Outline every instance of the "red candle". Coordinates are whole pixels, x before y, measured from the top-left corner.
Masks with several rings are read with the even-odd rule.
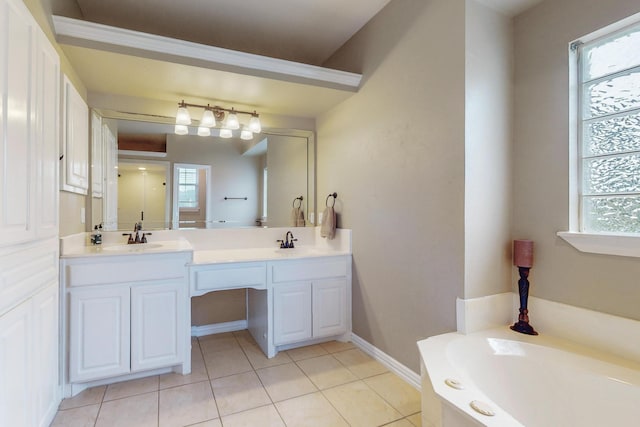
[[[533,263],[533,241],[529,240],[513,240],[513,261],[515,266],[522,267],[526,267],[531,268]]]

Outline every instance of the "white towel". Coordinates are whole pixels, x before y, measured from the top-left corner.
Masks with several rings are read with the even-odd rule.
[[[305,223],[304,214],[302,207],[298,208],[296,223],[295,227],[305,227]]]
[[[301,207],[297,207],[292,209],[291,217],[290,222],[291,226],[296,227],[305,227],[305,224],[304,213]]]
[[[331,240],[335,237],[336,227],[336,216],[335,211],[333,207],[326,207],[326,208],[323,214],[321,225],[321,237],[327,238],[327,239]]]

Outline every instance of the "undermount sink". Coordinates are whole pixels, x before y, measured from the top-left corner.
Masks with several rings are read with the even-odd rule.
[[[140,244],[126,244],[107,246],[103,246],[102,249],[103,251],[112,252],[138,252],[152,249],[156,249],[162,247],[162,244],[145,243]]]

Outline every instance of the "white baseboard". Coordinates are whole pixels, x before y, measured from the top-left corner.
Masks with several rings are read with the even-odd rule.
[[[352,332],[352,342],[363,351],[382,364],[394,373],[406,381],[416,389],[419,391],[421,390],[421,379],[419,374],[413,371],[395,359]]]
[[[220,323],[198,326],[191,326],[191,336],[198,337],[215,334],[243,330],[248,328],[248,324],[247,320],[239,320],[230,322]]]

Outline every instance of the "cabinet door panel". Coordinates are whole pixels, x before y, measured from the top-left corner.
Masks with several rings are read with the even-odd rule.
[[[346,279],[337,279],[318,281],[313,283],[313,337],[321,337],[341,334],[347,331],[346,308],[346,292],[347,286]]]
[[[64,121],[62,170],[61,175],[62,183],[62,190],[73,192],[86,195],[89,186],[88,177],[89,116],[88,107],[69,79],[65,75],[64,80]]]
[[[56,281],[34,297],[34,364],[33,368],[34,376],[33,400],[35,407],[34,413],[41,426],[43,420],[53,420],[60,400],[60,393],[58,377],[58,347],[59,343],[58,324],[58,287]]]
[[[39,33],[37,55],[36,92],[35,132],[37,152],[36,185],[37,204],[35,213],[36,217],[37,230],[39,238],[58,237],[58,207],[59,185],[58,181],[59,147],[59,59],[57,53],[48,41],[43,33]]]
[[[307,282],[283,284],[274,287],[273,294],[274,302],[273,306],[274,326],[274,344],[279,345],[296,342],[311,338],[312,334],[311,287],[311,283]]]
[[[29,300],[0,317],[0,379],[0,426],[27,426],[32,425],[31,416],[31,403],[30,384],[32,380],[31,351],[29,342],[32,338],[30,334],[32,321],[31,316],[31,301]]]
[[[131,291],[132,298],[131,329],[132,346],[131,351],[131,371],[135,371],[182,363],[183,358],[185,313],[186,295],[185,285],[181,283],[169,283],[133,287]]]
[[[25,11],[21,2],[3,1],[0,5],[2,10],[0,24],[0,40],[6,40],[0,46],[0,208],[0,246],[30,240],[35,237],[35,228],[33,223],[35,194],[34,139],[31,134],[35,63],[34,59],[35,33],[35,24]]]
[[[115,286],[105,289],[74,290],[71,294],[70,329],[70,378],[71,382],[77,382],[107,377],[129,372],[130,368],[130,326],[130,291],[128,287],[119,287]]]

